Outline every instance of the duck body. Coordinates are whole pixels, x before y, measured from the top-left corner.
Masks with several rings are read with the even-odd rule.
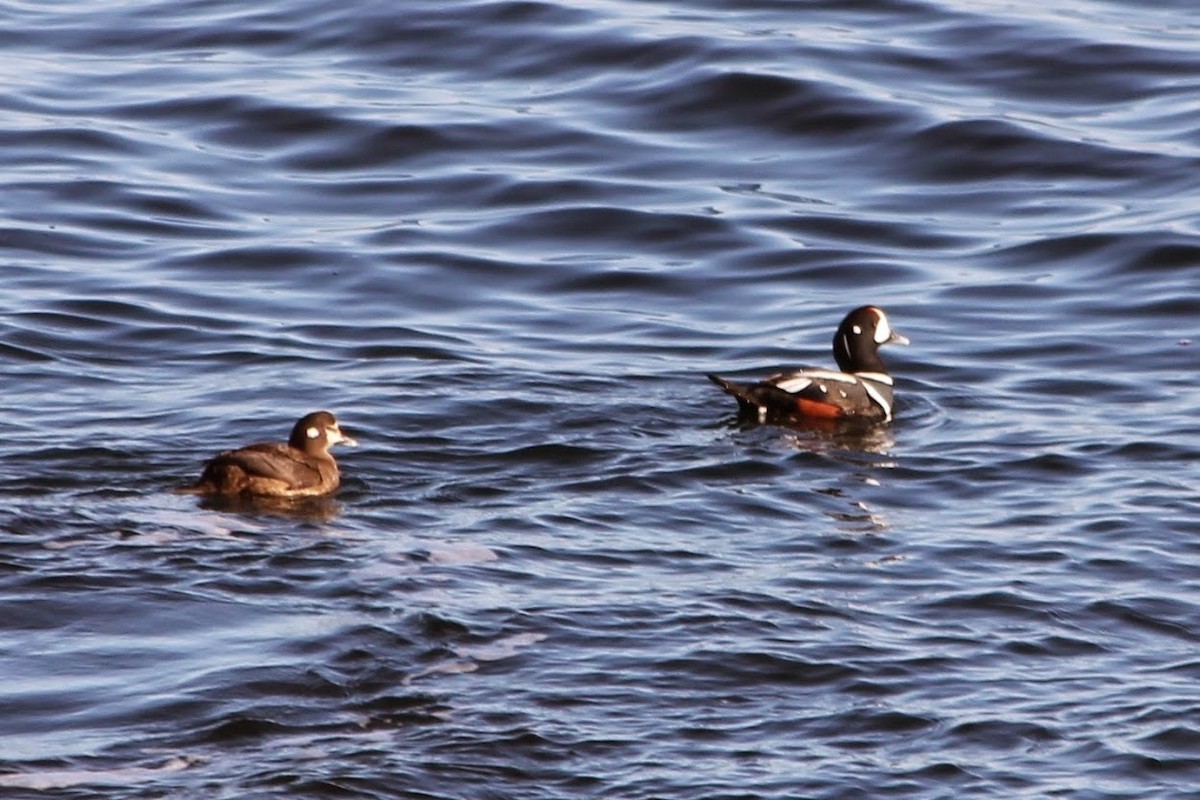
[[[738,401],[740,416],[763,423],[796,422],[886,422],[892,420],[894,397],[893,381],[878,353],[880,346],[891,343],[908,344],[908,339],[893,331],[884,311],[874,306],[862,306],[848,313],[834,335],[833,352],[839,370],[809,369],[777,373],[757,383],[742,384],[711,374],[707,377]]]
[[[335,416],[325,410],[306,415],[296,423],[287,443],[258,443],[220,453],[206,464],[198,482],[182,491],[208,495],[246,495],[280,498],[318,497],[334,492],[340,484],[340,475],[337,463],[328,450],[335,444],[357,445],[354,440],[342,433]]]

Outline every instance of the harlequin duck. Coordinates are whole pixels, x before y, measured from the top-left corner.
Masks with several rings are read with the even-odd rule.
[[[811,369],[775,374],[758,383],[746,386],[711,374],[707,377],[738,401],[740,415],[757,419],[760,423],[816,420],[836,422],[854,420],[872,422],[891,421],[893,405],[893,381],[878,353],[879,346],[890,343],[909,344],[908,339],[892,330],[884,311],[874,306],[863,306],[852,311],[844,318],[833,339],[833,354],[840,371]]]
[[[197,484],[180,491],[211,495],[233,495],[238,494],[280,498],[314,497],[329,494],[337,489],[340,482],[338,466],[329,452],[329,447],[339,443],[356,446],[356,442],[341,431],[334,415],[324,410],[305,415],[295,425],[287,443],[259,443],[221,453],[208,462]]]

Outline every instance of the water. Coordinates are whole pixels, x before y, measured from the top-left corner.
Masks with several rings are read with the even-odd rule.
[[[1191,798],[1200,779],[1200,620],[1196,392],[1200,248],[1200,59],[1190,3],[911,2],[495,2],[64,2],[1,5],[0,353],[6,408],[0,468],[0,781],[3,797],[207,798],[836,798]],[[897,383],[897,422],[866,434],[740,427],[705,371],[749,378],[788,365],[830,366],[829,338],[846,309],[878,302],[913,346],[885,351]],[[340,452],[345,484],[337,497],[282,513],[171,494],[221,448],[285,436],[300,414],[330,407],[363,446]]]

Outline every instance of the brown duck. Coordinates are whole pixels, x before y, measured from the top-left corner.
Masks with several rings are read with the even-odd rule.
[[[334,415],[324,410],[305,415],[295,424],[287,443],[258,443],[221,453],[208,462],[196,485],[182,488],[183,492],[211,495],[248,495],[282,498],[314,497],[330,494],[338,488],[340,479],[337,463],[329,452],[330,447],[340,443],[355,447],[358,443],[343,433]]]

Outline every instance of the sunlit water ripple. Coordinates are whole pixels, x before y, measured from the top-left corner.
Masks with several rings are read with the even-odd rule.
[[[68,2],[0,5],[1,274],[0,360],[8,406],[0,463],[0,792],[4,797],[735,798],[1187,798],[1200,782],[1200,620],[1196,389],[1200,272],[1200,31],[1189,3],[1009,2],[558,2],[341,3],[285,0],[232,7],[204,2]],[[830,365],[829,338],[846,309],[880,303],[914,344],[885,351],[898,383],[897,422],[865,433],[739,426],[704,372],[751,377],[796,364]],[[219,449],[283,436],[302,412],[328,407],[363,444],[339,453],[345,481],[337,497],[283,510],[171,494]]]

